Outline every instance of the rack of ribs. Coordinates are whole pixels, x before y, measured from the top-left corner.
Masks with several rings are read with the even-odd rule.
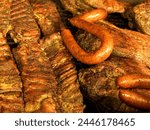
[[[24,110],[23,94],[22,89],[22,84],[21,79],[19,75],[19,72],[16,65],[12,55],[11,52],[9,45],[7,44],[6,35],[11,28],[9,21],[10,17],[9,19],[10,8],[9,10],[10,4],[8,0],[4,0],[0,2],[1,6],[0,7],[0,45],[0,112],[23,112]]]
[[[50,0],[43,0],[45,1],[40,0],[36,0],[34,1],[30,0],[33,10],[35,17],[36,18],[44,36],[43,39],[40,40],[40,44],[42,49],[45,53],[49,59],[51,66],[52,70],[53,70],[56,77],[57,85],[56,92],[59,105],[59,111],[62,112],[83,112],[84,108],[82,95],[80,91],[79,84],[77,78],[77,73],[75,64],[71,55],[68,51],[66,47],[64,46],[62,38],[59,32],[60,30],[61,19],[57,10],[56,5],[55,3]]]
[[[56,94],[55,90],[57,85],[56,84],[55,76],[52,70],[47,57],[46,57],[39,44],[40,35],[40,31],[36,22],[33,15],[31,6],[27,0],[12,0],[11,5],[11,14],[10,12],[12,29],[10,33],[12,38],[19,44],[13,51],[17,64],[18,64],[21,75],[23,85],[24,93],[25,108],[25,112],[57,112],[58,107],[57,109],[58,104],[57,103]]]

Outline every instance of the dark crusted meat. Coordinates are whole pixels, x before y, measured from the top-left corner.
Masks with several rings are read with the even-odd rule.
[[[94,101],[98,108],[99,108],[99,112],[134,112],[143,111],[132,107],[131,107],[126,104],[120,100],[119,95],[119,91],[121,90],[116,84],[116,79],[120,76],[128,74],[141,74],[145,75],[149,74],[150,76],[150,72],[148,68],[145,68],[145,65],[138,63],[133,60],[125,58],[114,57],[98,65],[86,68],[87,69],[81,69],[79,73],[79,81],[81,85],[82,90],[85,96]],[[129,91],[132,91],[137,92],[146,96],[150,97],[150,90],[144,89],[133,89]]]
[[[57,95],[59,104],[60,104],[60,108],[59,108],[61,112],[83,112],[84,107],[83,102],[83,98],[80,91],[79,86],[79,84],[77,80],[77,74],[75,65],[72,59],[72,57],[63,44],[62,41],[61,37],[59,33],[56,33],[52,35],[44,38],[41,42],[41,44],[42,48],[47,55],[50,61],[50,63],[52,66],[53,71],[54,71],[57,78],[57,84],[58,86],[56,90]]]
[[[10,11],[10,6],[11,2],[10,4],[9,0],[4,0],[0,1],[0,6],[1,4],[0,9],[0,30],[2,34],[3,32],[4,38],[8,32],[11,28],[10,21],[10,15],[9,17]]]
[[[0,33],[0,112],[23,112],[24,110],[23,97],[22,88],[22,84],[20,76],[15,63],[12,56],[10,49],[6,42],[6,39],[4,38],[2,33]]]
[[[51,0],[30,0],[30,4],[31,3],[34,15],[44,35],[49,35],[59,31],[60,27],[59,28],[60,24],[60,19],[59,14],[56,7],[55,3]]]
[[[120,2],[117,0],[60,0],[63,5],[64,6],[66,10],[70,11],[71,13],[75,15],[75,14],[79,14],[85,11],[94,9],[95,8],[101,8],[105,9],[110,13],[116,12],[120,12],[121,13],[125,11],[125,7],[126,7],[128,3],[124,2]]]
[[[134,19],[138,29],[142,32],[146,34],[150,35],[150,0],[149,2],[140,4],[135,6],[133,9],[134,15]]]
[[[41,44],[37,43],[40,39],[39,29],[33,17],[32,11],[30,6],[27,0],[25,0],[20,2],[14,1],[13,2],[11,14],[11,19],[12,27],[14,28],[11,32],[11,36],[19,43],[18,47],[14,50],[14,54],[21,73],[24,89],[25,108],[25,112],[83,112],[84,107],[81,92],[80,94],[79,84],[77,81],[77,75],[74,64],[71,56],[64,46],[62,45],[61,38],[59,34],[53,34],[52,36],[48,36],[56,31],[58,27],[59,23],[56,23],[55,22],[56,21],[60,22],[58,13],[53,16],[51,16],[52,11],[56,12],[57,11],[55,7],[54,3],[48,3],[51,1],[30,1],[33,7],[40,7],[36,10],[33,11],[37,19],[39,25],[42,30],[43,34],[45,38],[41,42]],[[16,10],[17,7],[21,10]],[[52,24],[54,23],[57,25],[55,26]],[[53,19],[54,16],[57,20]],[[46,28],[50,25],[50,28]]]
[[[22,84],[21,79],[19,75],[19,71],[18,71],[9,47],[6,40],[6,35],[9,30],[10,30],[9,17],[8,13],[9,15],[10,9],[9,11],[10,4],[8,0],[2,0],[4,1],[0,2],[1,6],[0,7],[0,45],[0,112],[23,112],[24,110],[23,97],[22,88]]]
[[[19,43],[18,47],[14,50],[14,54],[20,70],[24,89],[25,113],[26,112],[57,112],[57,100],[55,99],[56,93],[55,94],[56,84],[55,77],[51,68],[49,64],[48,58],[45,55],[43,51],[42,51],[38,42],[40,34],[39,29],[34,19],[30,4],[27,0],[12,0],[11,11],[11,22],[13,29],[12,33],[11,31],[11,36]]]

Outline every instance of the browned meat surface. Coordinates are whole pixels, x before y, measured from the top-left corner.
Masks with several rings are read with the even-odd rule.
[[[23,98],[22,91],[22,84],[20,76],[15,63],[14,62],[9,46],[8,46],[5,38],[4,38],[2,33],[0,33],[0,112],[23,112],[24,110]]]
[[[31,3],[34,14],[35,17],[44,35],[49,35],[59,31],[60,25],[60,19],[55,3],[51,0],[30,0],[30,4]]]
[[[126,7],[129,4],[125,2],[121,2],[118,0],[60,0],[66,10],[67,10],[74,14],[78,14],[83,12],[89,10],[96,8],[101,8],[105,9],[110,13],[116,12],[120,12],[120,13],[124,12]]]
[[[121,0],[119,1],[124,1],[129,2],[133,5],[143,2],[145,1],[143,0]],[[144,0],[147,1],[149,0]]]
[[[42,48],[47,55],[50,61],[50,63],[52,66],[52,68],[57,78],[57,83],[58,87],[56,88],[56,92],[60,106],[59,108],[61,112],[83,112],[84,107],[83,103],[83,99],[79,88],[79,84],[77,80],[77,74],[75,65],[73,61],[72,57],[63,44],[62,41],[61,37],[59,33],[56,33],[52,35],[45,38],[41,41],[41,44]]]
[[[10,9],[9,11],[10,4],[8,0],[4,0],[0,2],[1,6],[0,7],[0,45],[0,112],[23,112],[24,110],[23,98],[22,91],[22,84],[21,79],[12,55],[9,47],[6,40],[6,35],[7,33],[10,29],[11,28],[9,22],[9,15]]]
[[[10,19],[10,15],[9,17],[10,11],[10,6],[11,2],[10,4],[9,0],[4,0],[0,1],[0,28],[1,34],[2,32],[5,37],[6,35],[11,28],[11,26],[9,22],[11,21],[9,21]]]
[[[146,69],[145,66],[145,65],[138,63],[130,59],[124,58],[114,57],[110,59],[106,61],[105,61],[98,65],[89,67],[85,69],[81,69],[79,73],[79,81],[81,85],[82,90],[85,96],[89,98],[90,100],[94,101],[97,106],[99,110],[99,112],[133,112],[144,111],[141,109],[137,109],[128,105],[121,100],[120,101],[119,92],[120,91],[119,86],[116,85],[116,80],[119,76],[129,74],[141,74],[145,75],[149,74],[150,76],[150,72],[147,67]],[[146,97],[150,97],[150,90],[144,89],[130,89],[130,91],[138,92]]]
[[[56,92],[55,94],[56,84],[55,77],[51,68],[49,64],[48,58],[45,55],[41,49],[39,44],[38,43],[39,38],[40,34],[38,27],[35,21],[33,16],[31,7],[28,1],[26,0],[14,0],[12,1],[11,10],[11,23],[14,30],[13,30],[11,34],[14,39],[19,43],[18,47],[14,50],[14,54],[16,59],[19,66],[19,71],[20,69],[24,90],[25,112],[57,112],[57,101],[55,97]]]
[[[63,44],[62,41],[61,37],[59,33],[53,33],[59,31],[60,27],[59,27],[61,22],[60,17],[56,9],[56,4],[51,1],[47,0],[43,1],[39,0],[37,0],[31,5],[35,8],[36,7],[36,10],[34,10],[34,15],[40,17],[40,21],[38,21],[38,23],[45,37],[42,39],[40,43],[42,48],[46,54],[49,59],[51,65],[56,77],[57,83],[57,85],[56,92],[59,105],[59,111],[62,112],[83,112],[84,107],[83,103],[83,99],[79,88],[79,84],[77,80],[77,75],[76,68],[71,55],[67,50]],[[35,6],[40,5],[40,9]],[[45,10],[46,14],[44,12]],[[46,27],[51,27],[49,28]]]
[[[134,14],[134,18],[137,28],[143,33],[150,35],[150,16],[149,18],[150,14],[150,0],[149,2],[140,4],[135,6],[133,9]]]

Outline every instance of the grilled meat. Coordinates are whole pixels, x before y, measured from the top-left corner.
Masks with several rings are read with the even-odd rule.
[[[47,37],[46,37],[40,42],[42,47],[42,48],[47,55],[50,61],[50,63],[52,66],[52,68],[57,78],[57,83],[58,87],[56,88],[57,98],[58,96],[58,101],[60,105],[60,111],[63,112],[83,112],[84,107],[83,104],[83,99],[79,88],[79,84],[77,80],[77,74],[75,65],[73,61],[72,57],[63,44],[62,41],[61,37],[59,33],[57,33]]]
[[[14,54],[20,70],[24,89],[25,113],[26,112],[57,112],[57,101],[55,97],[55,93],[56,85],[55,77],[51,68],[49,64],[48,59],[45,55],[40,46],[38,43],[39,37],[40,39],[40,34],[39,29],[35,21],[30,4],[27,0],[23,0],[17,1],[18,0],[14,0],[12,1],[11,10],[11,22],[13,29],[11,33],[11,36],[19,43],[18,47],[14,50]]]
[[[0,112],[23,112],[24,110],[23,97],[22,88],[22,84],[21,79],[19,75],[19,71],[18,71],[12,55],[9,47],[7,43],[5,38],[4,38],[2,33],[0,33]]]
[[[77,81],[77,76],[74,64],[71,56],[64,46],[62,44],[61,39],[59,34],[55,34],[51,36],[50,35],[56,31],[57,32],[58,25],[59,21],[59,16],[55,7],[54,3],[50,3],[50,1],[30,1],[33,7],[35,7],[34,11],[34,15],[35,15],[39,25],[45,38],[41,41],[41,45],[37,43],[40,39],[38,27],[33,17],[30,5],[26,2],[24,4],[24,8],[28,8],[24,12],[19,10],[20,14],[14,11],[18,16],[14,18],[12,13],[12,25],[14,29],[11,34],[14,39],[19,42],[18,48],[13,51],[15,56],[21,72],[21,75],[24,87],[25,107],[25,112],[83,112],[83,107],[84,109],[83,103],[82,96],[79,89],[79,85]],[[55,15],[51,17],[52,10]],[[23,3],[19,4],[14,4],[23,6]],[[20,18],[21,15],[24,15],[25,17]],[[56,26],[53,25],[55,22]],[[52,18],[56,18],[56,20]],[[12,10],[13,13],[13,7]]]
[[[99,112],[139,112],[145,111],[141,109],[136,109],[136,107],[132,107],[120,99],[119,94],[120,90],[119,86],[116,85],[116,81],[118,77],[123,75],[130,74],[140,74],[145,75],[149,74],[150,76],[150,71],[149,69],[145,67],[145,65],[138,63],[135,61],[127,58],[113,57],[106,61],[105,61],[98,65],[89,67],[85,69],[84,68],[80,70],[79,75],[79,81],[81,85],[81,87],[85,97],[87,97],[91,100],[94,101],[97,106],[99,110]],[[130,89],[131,92],[136,92],[144,96],[145,97],[150,98],[150,90],[146,89]]]
[[[135,6],[133,9],[134,15],[133,17],[135,21],[137,29],[143,33],[150,35],[150,21],[149,23],[150,19],[149,17],[150,13],[150,2],[146,2]]]
[[[19,72],[14,61],[11,51],[7,43],[6,39],[6,35],[11,28],[9,21],[10,17],[9,18],[10,8],[10,4],[8,0],[4,0],[0,2],[1,6],[0,7],[0,45],[0,112],[23,112],[24,110],[23,96],[22,89],[22,84],[21,79],[19,75]]]
[[[1,1],[0,2],[1,6],[0,7],[0,29],[1,33],[5,36],[3,37],[6,37],[6,35],[11,28],[10,21],[10,15],[9,17],[10,11],[10,6],[11,2],[10,4],[9,0],[3,0]]]
[[[59,34],[61,22],[60,17],[55,4],[55,1],[49,0],[19,0],[21,1],[13,0],[12,1],[4,0],[1,2],[0,13],[0,62],[0,112],[83,112],[84,108],[83,102],[83,98],[81,94],[77,77],[77,73],[75,64],[71,55],[63,44],[63,40]],[[140,33],[128,30],[123,30],[103,21],[97,22],[106,29],[111,34],[114,41],[114,48],[110,58],[100,64],[93,66],[86,66],[86,68],[82,68],[79,73],[79,80],[82,87],[83,94],[96,103],[101,113],[102,112],[141,112],[145,109],[149,111],[150,90],[143,88],[133,88],[131,89],[127,88],[132,94],[130,95],[132,99],[139,96],[138,100],[134,100],[131,102],[126,101],[130,98],[125,98],[122,93],[124,88],[121,88],[118,80],[122,78],[122,76],[130,74],[136,75],[140,74],[143,80],[149,79],[145,83],[140,81],[137,82],[147,87],[149,84],[150,69],[149,51],[150,45],[149,43],[150,37]],[[91,10],[95,8],[103,8],[109,13],[119,12],[120,13],[124,12],[128,4],[120,2],[116,0],[111,1],[109,0],[68,0],[64,1],[60,0],[63,6],[74,15],[82,13],[84,11]],[[85,50],[90,52],[98,49],[101,45],[101,41],[91,34],[79,31],[77,38],[80,44]],[[140,16],[145,15],[137,12],[141,9],[144,13],[148,10],[143,9],[144,6],[134,7],[135,19],[141,30],[144,28],[143,25],[148,24],[142,19],[140,22]],[[8,32],[17,44],[19,45],[13,49],[13,53],[20,72],[20,77],[10,49],[5,38]],[[146,102],[147,107],[139,107],[141,104]],[[141,99],[144,99],[144,102],[137,102]],[[138,23],[143,22],[142,26]],[[96,24],[95,29],[99,27]],[[92,24],[87,24],[87,27]]]
[[[124,1],[129,2],[133,5],[135,5],[140,3],[144,1],[145,0],[121,0],[119,1]]]
[[[149,22],[149,17],[148,17],[150,13],[149,8],[150,10],[150,1],[148,0],[142,0],[137,2],[135,1],[136,4],[134,4],[130,6],[128,6],[126,10],[122,15],[125,19],[128,19],[129,25],[131,29],[137,30],[142,33],[149,35],[150,35]]]
[[[45,35],[49,35],[54,33],[60,31],[60,19],[59,14],[56,7],[55,3],[51,0],[30,0],[31,5],[33,10],[34,15],[40,27],[43,34]]]
[[[126,7],[129,3],[123,2],[121,2],[117,0],[67,0],[63,1],[65,0],[60,0],[66,10],[70,11],[71,13],[75,15],[75,14],[79,14],[88,10],[91,10],[97,8],[101,8],[105,9],[110,13],[118,12],[120,13],[124,12]]]

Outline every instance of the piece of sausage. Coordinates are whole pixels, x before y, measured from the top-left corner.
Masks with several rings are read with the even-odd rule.
[[[130,74],[126,75],[118,77],[117,81],[117,85],[121,88],[142,88],[149,89],[150,87],[150,76],[146,75],[136,74]]]
[[[102,43],[101,42],[101,47],[97,50],[93,52],[87,52],[80,47],[76,42],[71,33],[68,29],[62,29],[61,34],[63,38],[64,42],[64,43],[70,52],[77,60],[83,62],[81,63],[90,64],[97,64],[105,60],[109,57],[112,52],[113,48],[113,40],[111,36],[107,31],[107,30],[102,27],[99,25],[98,25],[91,23],[92,19],[90,15],[91,12],[92,16],[95,12],[97,14],[98,10],[94,11],[92,11],[87,13],[82,16],[77,17],[73,18],[70,20],[71,24],[72,24],[77,27],[86,31],[87,31],[100,38]],[[103,14],[100,15],[95,15],[93,22],[94,20],[98,18],[96,17],[103,17],[107,16],[104,14],[106,12],[102,10],[98,12]],[[87,22],[86,20],[87,18]]]
[[[127,90],[120,90],[119,96],[121,100],[122,100],[129,105],[137,108],[146,110],[150,110],[150,97],[147,97],[143,94],[139,94],[139,93]]]

